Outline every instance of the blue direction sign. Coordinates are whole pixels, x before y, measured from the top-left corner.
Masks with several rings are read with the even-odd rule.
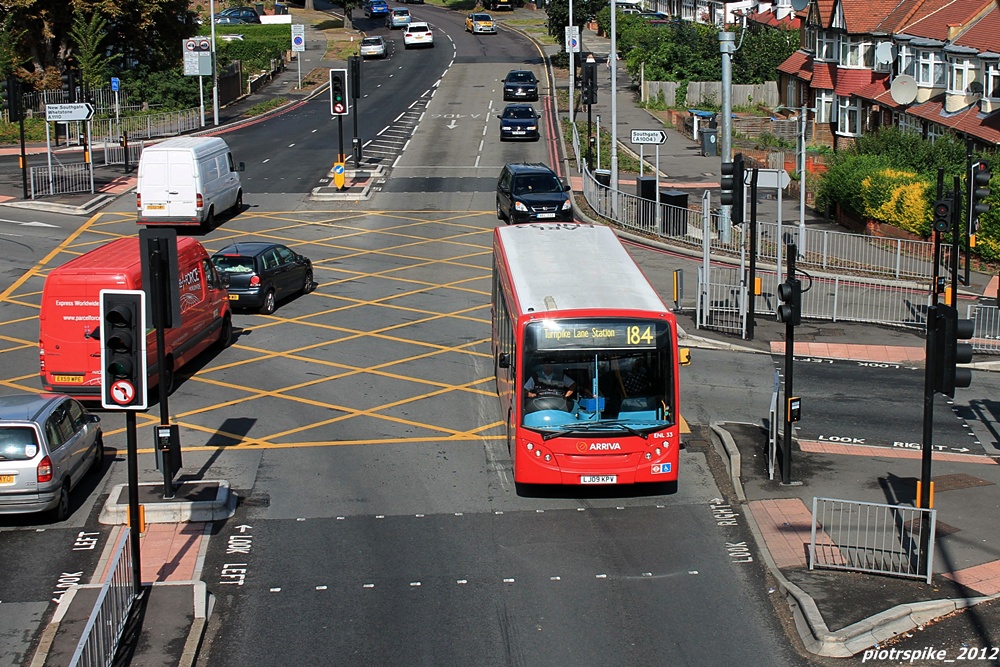
[[[343,188],[345,181],[345,163],[339,162],[334,164],[333,168],[334,176],[334,185],[339,189]]]
[[[115,92],[119,91],[120,87],[120,79],[116,77],[111,77],[111,91]]]

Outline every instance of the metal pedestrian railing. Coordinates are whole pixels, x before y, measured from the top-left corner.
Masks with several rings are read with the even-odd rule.
[[[973,320],[976,325],[971,343],[975,352],[1000,354],[1000,307],[977,304],[969,306],[966,317]]]
[[[124,528],[119,535],[118,542],[110,560],[111,566],[104,580],[94,608],[82,632],[82,636],[70,661],[70,667],[80,666],[85,667],[107,666],[112,663],[134,603],[138,597],[136,593],[137,587],[133,578],[132,557],[129,528]]]
[[[47,166],[30,167],[29,172],[30,197],[34,199],[38,197],[62,194],[93,192],[93,183],[90,165],[85,163],[74,163]]]
[[[813,497],[812,524],[809,552],[809,569],[824,568],[874,573],[901,577],[923,579],[930,585],[932,578],[936,523],[936,510],[867,502]],[[926,540],[926,553],[921,549]]]

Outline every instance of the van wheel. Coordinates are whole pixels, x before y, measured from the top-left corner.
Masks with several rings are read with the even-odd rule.
[[[259,311],[261,314],[270,315],[275,311],[276,305],[274,290],[272,289],[265,294],[264,299]]]
[[[241,189],[238,192],[236,200],[233,206],[230,210],[231,215],[235,216],[241,212],[243,207],[243,193]]]
[[[158,390],[161,396],[165,395],[169,396],[172,392],[174,388],[175,376],[172,357],[166,357],[164,367],[160,373],[159,379]]]
[[[302,293],[305,294],[312,292],[314,288],[313,275],[312,270],[306,272],[304,279],[304,285],[303,283]]]
[[[67,480],[60,489],[58,503],[51,511],[51,517],[54,522],[62,522],[68,519],[70,515],[70,493],[69,484]]]
[[[219,338],[216,344],[216,348],[221,351],[227,348],[231,341],[233,332],[232,319],[228,314],[224,319],[221,329]]]
[[[102,469],[105,456],[105,449],[102,434],[98,434],[96,442],[96,452],[95,457],[89,472],[96,474],[100,472]]]
[[[211,207],[209,211],[201,226],[202,233],[206,233],[210,232],[215,229],[216,225],[214,207]]]

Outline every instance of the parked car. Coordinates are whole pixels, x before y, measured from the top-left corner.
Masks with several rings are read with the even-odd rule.
[[[429,25],[424,22],[411,22],[406,28],[404,34],[404,48],[408,48],[415,46],[421,46],[434,47],[434,42],[433,34]]]
[[[533,164],[507,164],[503,167],[496,186],[496,206],[498,219],[513,223],[544,221],[573,221],[573,212],[569,192],[571,187],[563,184],[557,175],[545,164],[535,163]]]
[[[506,105],[501,115],[496,116],[500,119],[500,141],[520,139],[537,141],[540,137],[538,125],[538,116],[532,105],[523,103],[514,103]]]
[[[503,101],[510,101],[521,100],[528,101],[538,101],[538,81],[533,72],[529,70],[511,70],[506,76],[503,81]]]
[[[472,13],[467,16],[466,21],[466,31],[476,34],[497,34],[497,28],[492,16],[486,13]]]
[[[396,8],[391,10],[386,20],[386,27],[390,29],[405,28],[411,22],[412,18],[409,10],[404,8]]]
[[[371,18],[388,15],[390,11],[387,3],[383,0],[370,0],[365,6],[364,12],[366,17]]]
[[[225,247],[212,256],[212,261],[218,272],[229,278],[229,298],[232,305],[237,308],[256,309],[263,314],[272,314],[280,300],[295,294],[307,294],[315,288],[311,260],[280,244],[264,242],[239,242]]]
[[[235,8],[229,8],[216,14],[214,19],[216,24],[261,24],[260,18],[256,11],[250,7],[237,7]]]
[[[0,396],[0,514],[17,514],[50,511],[54,521],[63,521],[70,516],[70,493],[82,479],[88,470],[100,470],[104,457],[104,448],[100,417],[89,412],[80,402],[61,394],[44,393]]]
[[[382,36],[369,36],[362,39],[359,50],[362,58],[371,58],[376,57],[385,59],[388,54],[387,44]]]

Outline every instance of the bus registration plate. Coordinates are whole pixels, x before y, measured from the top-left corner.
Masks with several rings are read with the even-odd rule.
[[[580,484],[617,484],[617,475],[581,475],[580,480]]]

